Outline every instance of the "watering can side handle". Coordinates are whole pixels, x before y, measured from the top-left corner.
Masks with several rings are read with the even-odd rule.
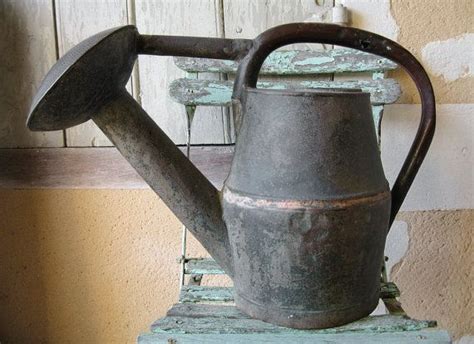
[[[392,199],[390,221],[391,226],[424,159],[431,143],[434,134],[436,118],[435,99],[433,89],[427,74],[422,66],[410,52],[397,43],[387,38],[367,31],[330,24],[310,23],[293,23],[274,27],[264,32],[254,39],[252,47],[240,65],[238,69],[234,86],[233,99],[240,99],[242,91],[247,87],[256,87],[259,71],[267,56],[273,51],[285,45],[296,43],[315,43],[332,44],[360,50],[368,53],[372,53],[391,60],[397,63],[406,70],[415,83],[421,96],[422,110],[420,123],[415,137],[406,159],[392,188]]]

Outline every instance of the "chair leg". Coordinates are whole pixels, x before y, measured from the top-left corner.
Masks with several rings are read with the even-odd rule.
[[[191,136],[192,130],[192,124],[194,116],[196,110],[196,106],[185,106],[186,116],[186,155],[189,160],[190,156]],[[185,270],[187,261],[186,254],[187,234],[187,230],[185,226],[182,226],[182,238],[181,253],[180,262],[181,266],[179,283],[180,289],[184,285],[185,281]]]

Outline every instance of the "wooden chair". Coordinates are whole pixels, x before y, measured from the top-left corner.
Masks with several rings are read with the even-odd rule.
[[[382,285],[380,297],[390,314],[369,317],[341,327],[321,330],[298,330],[281,327],[250,318],[232,306],[233,296],[231,287],[212,287],[199,285],[204,275],[225,274],[212,258],[188,257],[186,252],[187,232],[183,227],[182,253],[180,258],[181,270],[179,302],[169,310],[166,317],[158,320],[151,327],[152,334],[144,334],[139,337],[139,343],[327,343],[419,343],[449,343],[450,339],[446,331],[435,329],[436,321],[420,321],[408,318],[397,299],[400,294],[396,284],[388,282],[384,268],[381,274]],[[380,142],[380,127],[384,105],[395,102],[401,94],[400,86],[395,79],[386,78],[386,72],[398,68],[393,62],[373,55],[350,49],[334,49],[332,50],[310,51],[296,50],[275,52],[268,57],[263,66],[260,74],[267,77],[278,76],[279,80],[260,81],[257,86],[261,88],[277,89],[298,88],[358,88],[370,93],[375,127]],[[188,158],[192,123],[197,106],[230,106],[233,81],[197,79],[200,73],[234,74],[239,66],[233,61],[189,58],[175,58],[175,65],[187,73],[186,77],[172,82],[170,86],[170,95],[177,102],[184,105],[187,114],[188,142]],[[365,77],[368,71],[373,78],[353,80],[339,79],[333,81],[333,74],[350,73],[364,73]],[[330,75],[326,80],[310,80],[312,75]]]

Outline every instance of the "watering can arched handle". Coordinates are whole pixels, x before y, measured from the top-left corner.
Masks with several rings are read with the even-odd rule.
[[[390,220],[391,226],[421,165],[425,157],[434,135],[436,114],[434,93],[431,83],[425,70],[413,55],[399,44],[382,36],[359,29],[344,27],[332,24],[308,23],[294,23],[279,26],[269,29],[255,38],[252,47],[239,66],[234,85],[233,99],[240,99],[242,90],[247,87],[256,87],[259,71],[266,57],[273,51],[285,45],[296,43],[315,43],[332,44],[360,50],[368,53],[372,53],[391,60],[403,67],[414,81],[421,96],[422,108],[421,120],[415,137],[406,159],[392,188],[392,200]]]

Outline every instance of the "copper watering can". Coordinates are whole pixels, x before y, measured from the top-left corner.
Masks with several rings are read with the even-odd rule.
[[[279,325],[303,329],[331,327],[354,321],[371,313],[378,303],[381,267],[386,235],[428,150],[435,130],[435,99],[428,76],[417,60],[405,49],[393,41],[366,31],[327,24],[295,23],[275,27],[250,40],[140,35],[134,26],[125,26],[100,33],[82,42],[61,58],[46,76],[33,102],[28,120],[30,130],[61,130],[92,119],[151,187],[203,245],[234,282],[236,306],[250,316]],[[231,171],[220,193],[185,156],[127,92],[125,86],[138,54],[185,56],[241,60],[234,85],[233,106],[239,120],[237,141]],[[385,178],[378,149],[368,94],[357,90],[264,90],[256,88],[258,73],[266,57],[275,49],[291,43],[322,43],[339,45],[383,56],[400,64],[412,77],[421,95],[422,107],[421,122],[409,154],[391,191]]]

